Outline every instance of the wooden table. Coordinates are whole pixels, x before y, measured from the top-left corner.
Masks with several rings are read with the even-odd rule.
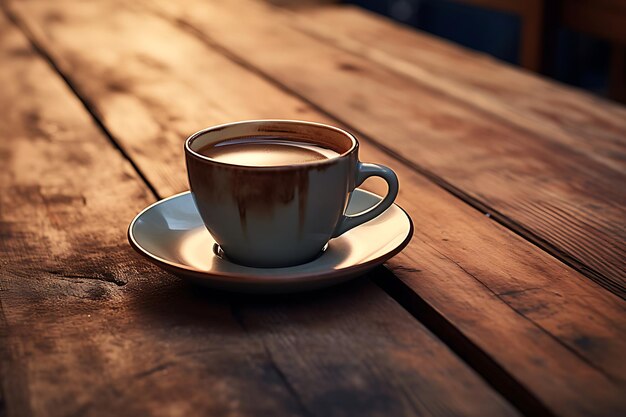
[[[0,298],[1,416],[442,416],[615,416],[626,413],[626,109],[513,68],[352,7],[338,6],[289,10],[250,0],[208,1],[3,0],[0,20]],[[226,294],[194,287],[154,267],[134,253],[126,241],[126,227],[137,212],[157,199],[188,189],[181,145],[190,132],[219,123],[258,117],[314,120],[347,127],[362,139],[362,159],[390,165],[401,177],[399,201],[416,223],[413,240],[403,252],[368,275],[349,284],[309,294],[266,297]],[[375,181],[365,188],[385,192]]]

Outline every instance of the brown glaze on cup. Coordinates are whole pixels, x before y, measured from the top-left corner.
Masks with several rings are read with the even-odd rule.
[[[305,166],[295,166],[290,169],[251,169],[241,169],[246,167],[214,164],[192,157],[187,159],[188,169],[202,173],[194,178],[189,177],[190,185],[205,199],[219,201],[232,196],[236,203],[243,231],[247,234],[247,212],[254,212],[260,214],[270,214],[276,205],[284,205],[293,201],[297,195],[298,203],[299,229],[301,233],[307,213],[306,209],[308,200],[309,180],[309,170],[323,171],[333,164],[322,164],[313,167]],[[224,182],[225,187],[218,187],[223,183],[215,179],[219,177],[224,177],[229,179]]]

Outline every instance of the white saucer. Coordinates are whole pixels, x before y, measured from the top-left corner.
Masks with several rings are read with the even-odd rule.
[[[380,216],[330,241],[327,250],[316,259],[306,264],[284,268],[255,268],[238,265],[214,254],[215,241],[205,227],[189,191],[162,200],[148,207],[138,214],[128,228],[128,238],[131,246],[138,252],[160,267],[181,277],[206,286],[233,291],[273,293],[303,291],[333,285],[362,274],[392,257],[407,245],[413,233],[411,218],[395,203]],[[367,191],[355,189],[346,213],[352,215],[367,209],[380,201],[381,197]]]

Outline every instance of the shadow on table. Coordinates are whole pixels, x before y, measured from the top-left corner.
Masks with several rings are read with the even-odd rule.
[[[156,319],[163,324],[169,323],[176,326],[197,325],[216,330],[234,319],[240,326],[246,328],[248,322],[257,323],[265,322],[290,324],[294,321],[302,321],[306,326],[335,321],[341,316],[343,320],[362,320],[364,316],[374,315],[373,310],[383,311],[390,300],[387,294],[371,281],[373,276],[391,274],[382,266],[362,276],[346,283],[327,288],[302,293],[288,294],[241,294],[221,291],[195,285],[179,279],[165,280],[157,286],[142,285],[132,292],[132,309],[138,313],[138,317],[143,317],[148,320]]]

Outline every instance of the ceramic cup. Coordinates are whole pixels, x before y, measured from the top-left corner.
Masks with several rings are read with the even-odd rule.
[[[316,258],[324,249],[330,239],[380,215],[393,203],[398,191],[398,178],[392,170],[381,165],[359,162],[358,157],[359,142],[353,135],[339,128],[312,122],[280,120],[258,120],[232,123],[201,130],[189,137],[184,144],[189,181],[193,198],[205,225],[229,260],[244,265],[258,267],[283,267],[303,264]],[[221,140],[259,136],[271,137],[308,143],[334,150],[339,155],[328,159],[283,166],[246,166],[221,162],[200,154],[199,149]],[[380,176],[388,183],[388,193],[380,203],[356,215],[346,216],[344,212],[352,191],[370,176]]]

